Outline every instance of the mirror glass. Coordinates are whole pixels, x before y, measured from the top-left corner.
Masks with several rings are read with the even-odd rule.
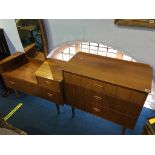
[[[37,19],[15,19],[16,24],[19,35],[20,38],[25,52],[26,52],[27,56],[35,58],[41,60],[45,60],[44,46],[42,36],[43,38],[42,33],[40,25],[40,21]]]

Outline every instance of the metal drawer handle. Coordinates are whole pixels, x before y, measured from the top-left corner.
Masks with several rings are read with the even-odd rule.
[[[101,110],[95,107],[92,109],[97,112],[100,112]]]
[[[15,84],[15,82],[11,81],[8,82],[11,84]]]
[[[50,93],[46,93],[48,94],[48,96],[52,97],[54,95]]]
[[[102,100],[102,97],[96,96],[92,96],[97,100]]]
[[[98,84],[95,84],[93,85],[99,88],[103,88],[103,86]]]

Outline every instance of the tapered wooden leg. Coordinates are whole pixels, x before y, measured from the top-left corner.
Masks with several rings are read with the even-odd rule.
[[[60,112],[60,109],[58,104],[56,104],[57,113],[59,116]]]
[[[121,134],[122,135],[126,134],[125,133],[126,128],[123,126],[122,125]]]
[[[72,118],[74,118],[75,114],[75,109],[76,108],[72,107]]]
[[[16,94],[16,98],[19,99],[20,97],[20,96],[17,90],[14,90],[15,94]]]

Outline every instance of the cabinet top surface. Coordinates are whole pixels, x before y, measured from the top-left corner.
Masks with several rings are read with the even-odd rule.
[[[90,78],[91,78],[102,81],[129,88],[144,92],[150,92],[151,88],[152,76],[153,76],[152,71],[152,67],[146,64],[131,62],[112,58],[80,52],[79,51],[70,61],[66,62],[62,61],[53,59],[50,59],[41,64],[42,63],[38,63],[31,61],[15,69],[8,71],[4,73],[3,74],[16,78],[18,78],[22,80],[25,80],[30,82],[37,83],[35,75],[36,76],[38,76],[52,80],[60,82],[63,81],[62,70],[67,71],[73,73]],[[16,57],[22,53],[17,53],[13,56]],[[4,64],[7,60],[8,59],[5,59],[5,60]]]
[[[11,70],[3,73],[3,75],[5,75],[13,78],[18,79],[25,81],[29,81],[28,82],[37,84],[37,82],[36,78],[34,74],[36,70],[40,67],[41,63],[31,62],[31,61],[27,63],[23,65],[22,65],[16,69]]]
[[[111,58],[85,53],[79,52],[67,63],[65,69],[63,70],[70,72],[84,76],[92,78],[98,80],[107,82],[125,87],[145,92],[150,92],[151,88],[152,76],[152,69],[149,65],[140,63],[130,62],[122,60]]]
[[[35,76],[37,76],[51,80],[57,81],[60,82],[63,80],[62,73],[62,71],[65,66],[66,62],[61,61],[57,60],[53,60],[55,59],[49,61],[45,61],[35,73]]]

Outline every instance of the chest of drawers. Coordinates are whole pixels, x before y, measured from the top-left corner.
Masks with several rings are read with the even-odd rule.
[[[98,57],[88,54],[79,53],[72,59],[66,68],[63,73],[64,81],[64,86],[66,102],[67,103],[72,106],[101,117],[124,126],[125,127],[133,129],[136,123],[151,86],[151,80],[152,76],[151,67],[140,64],[126,62],[119,60],[103,58]],[[146,72],[146,77],[143,73],[143,67]],[[138,72],[142,74],[137,75]]]

